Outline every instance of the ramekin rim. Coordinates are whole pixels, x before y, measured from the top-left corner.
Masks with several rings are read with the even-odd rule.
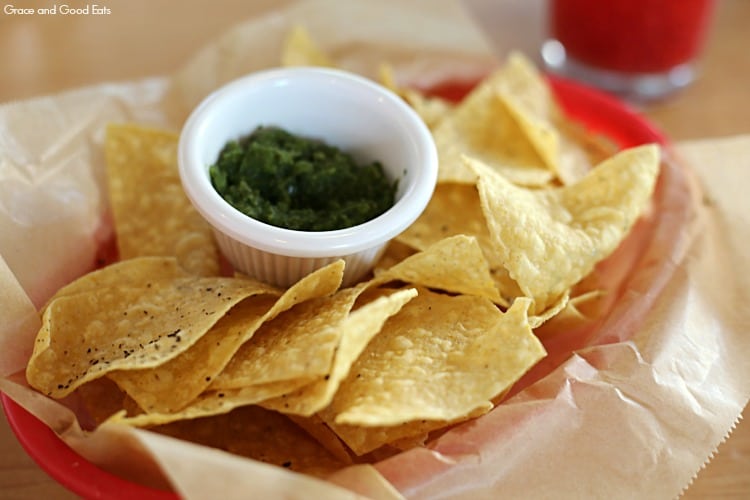
[[[418,114],[402,99],[390,90],[362,76],[341,69],[309,67],[274,68],[252,73],[229,82],[206,97],[193,111],[185,123],[180,136],[178,148],[178,167],[184,190],[196,209],[212,227],[241,243],[263,251],[285,256],[318,258],[330,256],[346,256],[372,248],[390,240],[404,230],[419,217],[429,202],[437,181],[437,151],[430,131]],[[399,112],[400,119],[409,125],[408,129],[413,131],[412,139],[417,145],[422,165],[400,198],[384,213],[366,222],[352,227],[330,231],[299,231],[273,226],[251,218],[233,207],[216,192],[206,173],[208,165],[199,165],[195,158],[194,132],[210,113],[213,103],[230,97],[249,83],[260,81],[294,77],[300,74],[329,77],[362,86],[388,100]]]

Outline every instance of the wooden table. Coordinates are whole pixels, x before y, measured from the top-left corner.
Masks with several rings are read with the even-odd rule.
[[[105,81],[117,81],[171,73],[200,46],[240,20],[273,8],[283,2],[271,0],[205,2],[201,0],[103,0],[99,5],[109,9],[109,13],[98,15],[14,15],[0,12],[0,103]],[[750,58],[747,53],[750,43],[750,0],[720,0],[707,46],[701,60],[701,77],[696,83],[670,100],[646,108],[642,111],[674,140],[724,136],[750,132],[750,106],[747,101],[750,89]],[[535,56],[544,33],[544,3],[540,0],[466,0],[500,54],[514,47]],[[746,420],[740,424],[687,491],[684,498],[750,498],[750,423]],[[2,415],[0,432],[0,498],[75,498],[42,472],[20,447]],[[2,5],[52,7],[56,2],[46,0],[34,2],[6,2]],[[68,1],[71,7],[86,7],[86,1]]]

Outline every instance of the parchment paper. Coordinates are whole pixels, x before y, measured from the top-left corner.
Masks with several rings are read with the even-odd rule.
[[[424,497],[523,498],[544,497],[671,498],[680,494],[731,429],[750,395],[750,364],[748,256],[742,245],[750,239],[750,204],[740,190],[750,182],[750,135],[676,145],[678,163],[691,165],[703,189],[691,190],[694,219],[678,234],[684,244],[670,259],[669,282],[642,318],[634,335],[610,339],[606,345],[581,350],[546,377],[506,402],[476,425],[446,434],[430,449],[416,449],[373,467],[353,466],[324,481],[140,430],[108,425],[91,434],[81,432],[70,410],[26,388],[22,373],[40,322],[36,310],[58,287],[95,266],[97,247],[111,235],[103,173],[102,139],[106,122],[133,121],[178,129],[193,106],[218,85],[249,71],[277,65],[282,40],[292,25],[303,23],[317,42],[343,67],[372,76],[381,61],[392,63],[401,82],[422,87],[451,78],[476,79],[495,65],[489,45],[456,3],[448,1],[409,2],[312,0],[242,24],[199,53],[174,76],[92,87],[0,107],[0,376],[0,389],[46,423],[83,456],[107,469],[149,485],[171,486],[185,498],[245,498],[250,490],[259,497],[350,498],[356,493],[374,498]],[[630,319],[625,315],[609,326],[613,332],[626,331]],[[633,289],[625,301],[643,299]]]

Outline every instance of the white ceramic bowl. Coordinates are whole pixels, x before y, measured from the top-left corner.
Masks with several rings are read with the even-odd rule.
[[[345,259],[345,285],[353,284],[371,269],[391,239],[409,226],[424,210],[433,192],[437,177],[437,152],[430,132],[418,115],[399,97],[384,87],[362,77],[340,70],[298,67],[267,70],[251,74],[229,83],[206,98],[191,114],[181,133],[178,152],[180,175],[185,192],[195,207],[213,227],[221,251],[238,271],[279,286],[288,286],[313,271],[337,259]],[[249,135],[259,125],[278,126],[294,134],[322,140],[351,154],[359,164],[379,160],[390,179],[399,179],[395,205],[379,216],[360,225],[340,230],[313,232],[290,230],[270,225],[251,218],[229,205],[216,191],[210,181],[209,166],[215,162],[226,142]]]

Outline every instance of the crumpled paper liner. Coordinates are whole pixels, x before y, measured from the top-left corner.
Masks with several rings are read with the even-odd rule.
[[[170,485],[186,499],[214,496],[245,498],[248,492],[264,497],[351,498],[354,492],[374,498],[418,497],[559,497],[664,498],[678,495],[726,436],[750,396],[750,339],[745,333],[748,322],[748,258],[743,246],[750,236],[749,205],[740,189],[750,180],[750,136],[680,144],[674,148],[681,164],[690,164],[701,180],[704,196],[693,200],[695,219],[675,234],[683,242],[667,260],[662,293],[652,297],[636,283],[625,295],[602,332],[608,344],[581,349],[548,376],[518,394],[475,424],[464,425],[442,436],[430,449],[414,449],[373,466],[353,466],[338,472],[327,482],[137,429],[108,425],[91,434],[82,433],[71,410],[26,388],[23,372],[39,322],[36,310],[58,287],[95,266],[99,244],[110,237],[102,153],[103,128],[108,122],[131,121],[178,128],[193,106],[220,84],[247,72],[277,64],[282,39],[292,26],[302,21],[314,37],[343,67],[370,75],[384,59],[393,64],[402,82],[423,86],[453,78],[476,79],[495,63],[483,38],[454,2],[444,1],[403,2],[312,0],[242,24],[199,53],[174,77],[92,87],[0,107],[0,359],[0,389],[44,421],[80,454],[108,470],[155,487]]]

